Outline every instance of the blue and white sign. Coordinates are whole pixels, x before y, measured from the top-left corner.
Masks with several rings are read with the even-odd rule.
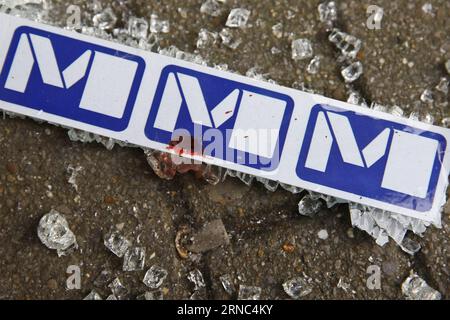
[[[422,212],[429,211],[432,206],[444,156],[447,146],[446,140],[442,135],[393,122],[379,119],[349,111],[325,105],[315,105],[311,112],[296,171],[301,179],[361,196]]]
[[[293,109],[293,100],[287,95],[209,74],[172,65],[164,68],[161,75],[145,131],[147,137],[151,140],[168,145],[173,139],[173,131],[182,129],[187,130],[190,136],[202,141],[201,152],[203,156],[209,156],[263,170],[273,170],[277,168],[286,137]],[[214,142],[215,148],[207,148]],[[199,134],[195,134],[196,127]]]
[[[49,26],[0,13],[0,110],[23,115],[64,126],[86,131],[139,146],[167,152],[174,156],[172,160],[191,159],[333,196],[366,205],[436,223],[440,222],[441,208],[445,204],[450,166],[450,154],[449,150],[450,130],[376,111],[347,103],[226,72]]]
[[[121,131],[127,128],[128,124],[142,77],[145,64],[142,58],[101,46],[33,28],[27,27],[19,27],[14,33],[0,78],[0,99],[34,109],[116,131]]]

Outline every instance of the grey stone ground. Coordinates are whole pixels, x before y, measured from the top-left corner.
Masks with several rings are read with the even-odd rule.
[[[95,288],[105,297],[110,293],[106,287],[96,287],[93,282],[102,270],[109,270],[119,276],[129,290],[131,299],[146,290],[142,281],[145,271],[121,272],[122,261],[103,246],[103,234],[116,224],[124,223],[124,232],[147,249],[147,257],[154,253],[154,258],[146,261],[146,269],[156,263],[170,272],[163,285],[166,299],[188,298],[194,289],[185,276],[194,268],[199,268],[205,276],[208,298],[229,298],[220,285],[219,276],[228,272],[237,284],[253,285],[262,287],[262,298],[287,299],[280,284],[291,278],[304,273],[313,279],[314,289],[307,299],[347,298],[402,299],[400,284],[413,268],[446,298],[450,298],[450,224],[448,211],[443,214],[443,229],[430,228],[420,242],[424,248],[414,257],[410,257],[392,242],[381,248],[365,233],[353,229],[354,237],[349,237],[350,222],[346,205],[337,206],[313,219],[297,215],[297,203],[303,195],[294,195],[282,190],[271,193],[258,184],[248,187],[233,178],[213,187],[195,178],[193,174],[178,175],[173,181],[160,180],[150,169],[141,150],[117,147],[110,151],[98,144],[71,143],[64,129],[26,119],[0,118],[0,299],[80,299]],[[356,85],[368,101],[399,105],[410,111],[424,89],[435,85],[445,73],[443,62],[450,58],[449,23],[450,1],[430,1],[435,9],[435,17],[425,14],[421,9],[424,1],[380,1],[341,1],[339,7],[339,25],[365,42],[360,58],[364,65],[364,74]],[[255,65],[270,78],[288,87],[302,81],[309,87],[327,96],[342,100],[347,98],[345,85],[339,73],[336,51],[328,42],[317,12],[318,1],[245,1],[229,0],[224,8],[243,7],[251,10],[250,27],[241,31],[243,43],[235,52],[220,44],[197,52],[212,63],[227,63],[231,69],[243,73]],[[171,22],[171,32],[164,36],[161,46],[175,45],[186,52],[194,52],[198,31],[202,28],[217,32],[223,28],[229,10],[216,18],[200,14],[201,1],[171,0],[167,1],[133,1],[122,7],[114,2],[113,7],[119,15],[127,7],[134,15],[149,18],[152,11]],[[181,225],[188,224],[194,229],[215,218],[221,218],[231,237],[230,244],[202,255],[198,261],[180,259],[174,245],[175,236]],[[77,238],[80,248],[69,256],[59,258],[38,240],[36,230],[39,219],[53,207],[64,213]],[[278,39],[272,35],[271,26],[279,22],[284,23],[286,33],[292,32],[313,42],[315,52],[323,56],[320,72],[315,75],[305,73],[307,62],[295,62],[291,59],[290,42],[286,37]],[[381,30],[370,30],[365,27],[366,9],[368,4],[377,4],[385,9]],[[65,290],[68,265],[80,265],[82,273],[82,286],[80,290]],[[382,268],[381,290],[371,290],[366,287],[367,267],[375,264]],[[68,182],[67,165],[84,167],[78,178],[78,193]],[[431,110],[438,120],[450,114],[448,108]],[[319,239],[316,232],[325,228],[330,236],[325,240]],[[351,286],[347,291],[337,287],[340,278]],[[282,247],[287,243],[294,245],[292,252],[286,252]],[[178,7],[187,10],[187,19],[178,13]],[[274,45],[282,51],[274,56],[270,50]]]

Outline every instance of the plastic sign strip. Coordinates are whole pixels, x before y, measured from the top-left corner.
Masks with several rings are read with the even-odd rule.
[[[90,132],[144,147],[173,153],[179,156],[204,162],[401,214],[440,224],[440,208],[445,204],[450,162],[448,148],[450,130],[403,118],[319,96],[156,54],[7,15],[0,13],[0,108],[7,111]],[[194,147],[172,148],[174,142],[193,142]]]

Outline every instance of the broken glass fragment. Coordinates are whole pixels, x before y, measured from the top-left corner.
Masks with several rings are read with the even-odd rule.
[[[202,273],[197,269],[193,269],[195,270],[190,271],[187,276],[188,280],[194,284],[194,290],[197,291],[204,289],[206,287],[204,279]]]
[[[57,210],[51,209],[52,210],[41,218],[37,230],[38,236],[42,243],[50,249],[56,249],[58,256],[62,256],[68,254],[72,250],[78,247],[75,236],[69,228],[67,220]]]
[[[312,217],[318,214],[322,208],[323,204],[320,200],[316,199],[307,194],[302,198],[298,204],[298,209],[300,214],[305,216]]]
[[[363,67],[361,62],[357,61],[351,64],[342,70],[341,73],[345,81],[348,83],[354,82],[356,80],[362,75],[363,71]]]
[[[150,23],[150,32],[153,33],[168,33],[170,30],[170,25],[168,21],[159,19],[159,17],[155,14],[151,14]]]
[[[312,288],[308,281],[302,277],[296,277],[292,279],[287,281],[282,285],[284,290],[291,298],[295,299],[299,299],[311,293],[312,292]]]
[[[415,110],[410,113],[409,118],[413,120],[420,121],[425,122],[423,123],[433,124],[434,122],[434,116],[420,108]]]
[[[145,248],[143,247],[132,247],[127,250],[124,256],[123,265],[123,271],[137,271],[142,270],[144,269],[145,259]]]
[[[274,46],[274,47],[271,48],[271,53],[274,55],[280,54],[282,52],[281,50]]]
[[[222,12],[222,7],[220,3],[216,0],[207,0],[205,1],[204,1],[200,8],[200,12],[211,16],[216,17],[220,16]]]
[[[176,173],[176,165],[172,162],[171,154],[151,149],[145,149],[144,151],[147,161],[154,172],[160,178],[168,180],[173,179]]]
[[[251,11],[248,10],[243,8],[235,8],[230,11],[230,13],[226,22],[226,26],[228,27],[237,28],[244,28],[246,25],[248,21]]]
[[[143,39],[147,38],[149,26],[147,20],[133,16],[129,18],[127,22],[128,26],[128,31],[131,36],[135,38],[142,39]]]
[[[238,46],[242,43],[242,39],[235,35],[234,35],[232,30],[228,28],[223,28],[220,32],[219,34],[221,38],[223,44],[233,50],[237,49]]]
[[[264,185],[264,187],[268,190],[272,192],[276,191],[279,185],[279,182],[274,180],[270,180],[265,178],[260,177],[256,177],[256,180]]]
[[[353,36],[341,31],[335,27],[330,34],[328,38],[330,42],[331,42],[340,50],[344,57],[355,59],[362,46],[362,41]]]
[[[106,299],[107,300],[118,300],[118,299],[114,294],[110,294]]]
[[[254,176],[252,176],[252,175],[240,172],[237,172],[236,175],[237,179],[238,178],[244,183],[248,186],[251,186],[253,179],[254,181]]]
[[[348,292],[351,288],[350,284],[343,279],[345,278],[339,278],[337,285],[337,288],[339,288],[345,291],[346,292]]]
[[[68,182],[68,183],[72,185],[74,189],[78,192],[78,187],[77,182],[76,180],[79,173],[80,172],[84,169],[83,168],[82,166],[78,166],[74,167],[70,165],[67,167],[67,171],[70,175]]]
[[[441,294],[436,290],[432,288],[421,278],[415,273],[411,272],[410,276],[403,282],[401,288],[403,293],[408,300],[441,300]]]
[[[296,194],[300,193],[305,189],[298,187],[283,183],[278,184],[284,189],[294,194]]]
[[[355,105],[359,105],[368,108],[368,106],[365,100],[359,92],[355,90],[350,90],[348,100],[347,98],[347,102]]]
[[[128,294],[128,290],[126,288],[122,283],[119,278],[115,278],[108,286],[111,290],[112,294],[118,299],[122,299]]]
[[[321,57],[318,55],[312,59],[307,67],[307,72],[311,74],[317,74],[320,68]]]
[[[404,114],[404,112],[402,108],[396,105],[392,106],[389,110],[389,113],[399,117],[402,117]]]
[[[168,273],[166,270],[156,265],[153,265],[146,273],[144,277],[143,281],[145,285],[152,289],[158,289],[162,284],[166,277],[167,277]]]
[[[429,89],[425,89],[421,95],[420,97],[421,101],[425,103],[430,105],[433,104],[434,100],[433,92]]]
[[[108,7],[109,8],[107,8],[101,12],[93,16],[93,21],[94,27],[98,27],[102,30],[109,30],[113,29],[117,21],[117,18],[115,14],[112,9]]]
[[[240,285],[239,287],[238,300],[258,300],[260,299],[261,291],[262,291],[260,287],[252,286]]]
[[[104,245],[112,252],[117,256],[119,257],[123,257],[126,251],[127,251],[131,244],[131,242],[124,237],[116,230],[112,230],[105,236],[104,241]]]
[[[402,250],[412,256],[418,252],[420,251],[421,247],[420,243],[417,242],[408,237],[405,237],[402,242],[400,246]]]
[[[283,35],[283,24],[280,22],[272,26],[272,32],[276,38],[281,38]]]
[[[82,300],[102,300],[102,297],[94,290],[93,290]]]
[[[224,289],[227,294],[232,295],[234,295],[233,294],[235,290],[231,276],[228,274],[226,274],[219,277],[219,278]]]
[[[221,219],[216,219],[206,223],[200,230],[192,235],[191,239],[191,244],[188,245],[187,248],[190,252],[199,253],[205,252],[216,248],[220,246],[225,245],[229,243],[229,237],[226,230],[224,225]]]
[[[376,111],[385,112],[389,111],[387,110],[389,109],[385,106],[381,104],[374,102],[372,102],[370,108]]]
[[[212,185],[216,185],[220,182],[224,180],[226,175],[225,174],[226,170],[225,168],[209,164],[207,164],[204,170],[202,175],[205,181]]]
[[[218,38],[218,34],[214,32],[211,32],[203,28],[199,30],[196,47],[200,49],[210,48],[212,46],[216,44]]]
[[[140,300],[163,300],[163,294],[161,290],[157,290],[155,291],[148,291],[136,297],[138,298],[135,299]]]
[[[450,128],[450,117],[447,117],[443,119],[442,120],[441,122],[444,127],[449,128]]]
[[[106,285],[110,281],[112,277],[112,273],[108,270],[103,270],[96,278],[94,282],[94,285],[97,287],[102,287]]]
[[[449,79],[445,78],[447,77],[442,77],[438,85],[436,85],[436,90],[437,90],[445,94],[446,95],[448,94],[449,86]]]
[[[425,3],[424,5],[423,3],[422,10],[423,12],[432,16],[435,16],[433,7],[431,3]]]
[[[331,30],[333,24],[337,19],[337,10],[336,3],[333,1],[329,1],[319,4],[318,8],[319,14],[319,18],[321,22],[325,23],[327,31]]]
[[[307,39],[297,39],[293,41],[291,45],[292,49],[292,59],[297,60],[301,60],[309,58],[313,56],[313,50],[311,42]]]

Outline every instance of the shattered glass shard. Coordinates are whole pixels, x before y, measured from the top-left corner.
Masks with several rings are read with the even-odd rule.
[[[217,17],[221,15],[223,9],[220,3],[216,0],[208,0],[204,1],[200,8],[200,12],[214,17]]]
[[[326,2],[320,3],[318,7],[319,14],[319,18],[321,22],[332,22],[337,20],[337,10],[336,3],[333,1],[328,1]]]
[[[138,298],[135,299],[140,300],[163,300],[163,294],[161,290],[157,290],[155,291],[148,291],[136,297]]]
[[[168,273],[166,270],[156,265],[153,265],[146,273],[144,277],[143,281],[145,285],[152,289],[158,289],[162,284],[166,277],[167,277]]]
[[[283,183],[280,183],[280,186],[284,189],[294,194],[296,194],[300,193],[305,189],[298,187]]]
[[[144,151],[147,161],[154,172],[157,176],[163,179],[170,180],[175,176],[177,171],[176,166],[173,162],[169,153],[166,153],[155,150],[149,149],[145,149]]]
[[[191,236],[191,243],[186,247],[190,252],[199,253],[205,252],[216,248],[220,246],[225,245],[229,243],[229,236],[221,219],[215,219],[204,224],[202,228]]]
[[[142,39],[140,38],[144,39],[147,38],[149,26],[147,20],[133,16],[129,18],[127,22],[128,26],[128,31],[131,36],[135,38]]]
[[[153,33],[168,33],[170,30],[170,26],[169,21],[165,20],[161,20],[156,14],[151,14],[150,21],[150,32]]]
[[[436,290],[432,288],[421,278],[415,273],[411,271],[411,275],[402,283],[401,290],[408,300],[441,300],[441,294]]]
[[[82,300],[102,300],[102,297],[94,290],[93,290]]]
[[[220,182],[224,180],[226,176],[225,174],[226,170],[225,168],[209,164],[207,164],[204,170],[202,175],[205,181],[210,184],[212,185],[216,185]]]
[[[355,59],[362,46],[362,41],[353,36],[341,31],[335,27],[330,34],[328,38],[330,42],[331,42],[340,50],[344,57]]]
[[[94,285],[97,287],[102,287],[106,285],[110,281],[112,277],[112,273],[108,270],[103,270],[96,278],[94,282]]]
[[[421,101],[425,103],[430,105],[433,104],[434,100],[433,92],[429,89],[425,89],[422,93],[420,97]]]
[[[402,242],[400,246],[402,250],[412,256],[421,250],[421,244],[416,241],[415,241],[408,237],[405,237]]]
[[[94,26],[99,28],[102,30],[109,30],[113,29],[117,21],[117,18],[115,14],[112,9],[108,7],[108,8],[97,14],[93,16],[93,22]]]
[[[359,92],[355,90],[350,90],[348,100],[347,98],[347,102],[355,105],[359,105],[368,108],[368,106],[365,100]]]
[[[235,28],[244,28],[247,24],[251,11],[248,10],[243,8],[235,8],[230,11],[230,13],[226,22],[226,26],[228,27]]]
[[[142,270],[144,269],[145,259],[145,248],[143,247],[132,247],[134,248],[129,248],[126,252],[124,256],[123,265],[123,271],[137,271]]]
[[[231,276],[228,274],[226,274],[219,277],[219,278],[224,289],[227,294],[232,295],[234,295],[233,294],[235,290]]]
[[[318,55],[312,59],[307,67],[307,72],[311,74],[317,74],[320,68],[321,57]]]
[[[37,230],[38,236],[42,243],[50,249],[56,249],[58,256],[67,255],[72,249],[76,249],[78,247],[75,236],[69,228],[67,220],[57,210],[51,209],[52,210],[41,218]]]
[[[264,187],[268,190],[272,192],[275,192],[279,185],[279,182],[274,180],[270,180],[265,178],[260,177],[256,177],[256,180],[264,185]]]
[[[282,285],[284,290],[290,297],[294,299],[298,299],[303,297],[311,293],[312,292],[312,288],[308,281],[302,277],[296,277],[292,279],[287,281]]]
[[[194,284],[194,290],[197,291],[204,289],[206,287],[204,279],[202,274],[199,269],[195,269],[191,271],[190,271],[187,276],[188,280]]]
[[[305,195],[300,201],[298,204],[298,209],[300,214],[305,216],[312,217],[313,217],[319,213],[323,206],[323,204],[320,200],[316,199],[315,199],[309,195]]]
[[[254,176],[252,176],[252,175],[240,172],[237,172],[236,177],[240,179],[242,182],[248,186],[251,186],[253,179],[254,181]]]
[[[119,278],[115,278],[108,286],[110,288],[113,295],[117,299],[121,299],[125,298],[128,293],[128,291],[124,285],[122,283]]]
[[[131,244],[131,242],[124,237],[116,230],[111,230],[105,237],[104,241],[104,245],[112,252],[117,256],[119,257],[123,257],[126,251],[127,251]]]
[[[362,75],[363,71],[363,66],[361,62],[357,61],[351,64],[342,70],[341,73],[345,81],[349,83],[353,82],[359,78]]]
[[[74,189],[78,192],[78,185],[76,180],[78,175],[83,169],[83,167],[81,166],[76,166],[74,167],[70,165],[67,167],[67,171],[70,175],[69,180],[68,178],[68,183],[72,185]]]
[[[227,28],[223,28],[220,32],[219,35],[221,38],[223,44],[229,48],[233,50],[237,49],[242,42],[242,39],[235,35],[231,29]]]
[[[196,44],[197,48],[202,49],[209,48],[214,45],[216,44],[218,38],[218,34],[214,32],[211,32],[203,28],[199,30],[197,42]]]
[[[395,105],[393,106],[389,109],[389,113],[399,117],[402,117],[404,115],[404,111],[403,110],[400,106]]]
[[[445,95],[447,95],[449,90],[449,79],[445,78],[447,77],[443,77],[439,80],[441,81],[436,85],[435,89],[441,92]]]
[[[282,38],[283,34],[283,24],[280,22],[272,26],[272,31],[273,35],[277,38]]]
[[[311,42],[307,39],[297,39],[293,41],[292,42],[291,46],[292,50],[292,59],[297,60],[301,60],[309,58],[313,56],[313,50]]]
[[[239,287],[238,300],[259,300],[261,295],[262,291],[260,287],[252,286],[240,285]]]

